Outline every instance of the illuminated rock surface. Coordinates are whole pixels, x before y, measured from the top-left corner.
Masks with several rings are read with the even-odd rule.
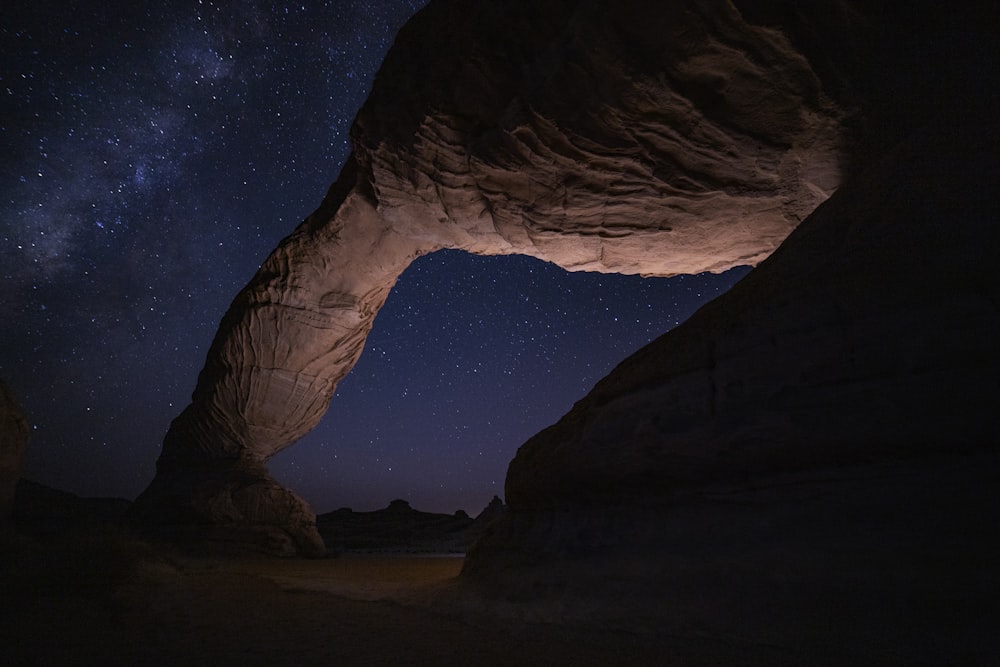
[[[506,496],[514,522],[540,520],[550,526],[536,547],[557,538],[550,522],[564,510],[594,510],[601,517],[612,507],[667,505],[685,494],[720,485],[741,485],[772,476],[940,454],[960,455],[993,450],[1000,437],[996,409],[1000,402],[1000,289],[990,259],[997,240],[997,210],[968,166],[998,174],[975,135],[937,131],[929,135],[918,134],[844,186],[792,234],[782,248],[729,291],[677,327],[623,362],[557,423],[521,446],[507,473]],[[577,527],[572,532],[602,542],[601,532]],[[533,550],[523,539],[514,548]]]
[[[353,129],[354,155],[319,209],[276,249],[230,307],[211,348],[190,406],[174,421],[166,438],[154,481],[137,503],[148,518],[167,523],[199,522],[253,534],[252,541],[281,552],[321,553],[311,509],[269,477],[264,462],[313,428],[321,418],[337,384],[357,361],[375,316],[397,277],[415,257],[444,247],[484,254],[528,254],[571,269],[666,276],[724,269],[765,259],[794,227],[837,187],[848,141],[844,123],[852,114],[826,91],[808,61],[778,29],[749,25],[729,3],[562,2],[497,4],[435,0],[402,30]]]
[[[509,470],[505,496],[513,509],[599,505],[646,495],[664,499],[680,488],[716,482],[742,481],[757,476],[949,450],[967,451],[1000,441],[996,412],[1000,374],[1000,293],[991,258],[997,235],[996,206],[970,177],[968,163],[996,174],[975,134],[937,129],[926,134],[918,133],[841,188],[787,239],[783,247],[740,283],[678,327],[623,362],[559,422],[522,445]]]

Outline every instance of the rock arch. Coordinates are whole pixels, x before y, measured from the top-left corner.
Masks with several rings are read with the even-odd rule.
[[[475,3],[435,0],[401,31],[352,130],[353,154],[318,210],[279,245],[233,302],[222,321],[189,406],[174,420],[166,437],[155,478],[138,503],[148,517],[167,524],[202,523],[277,552],[318,553],[322,548],[309,507],[270,478],[265,461],[313,428],[324,413],[338,383],[357,361],[374,319],[398,276],[415,257],[445,247],[481,254],[527,254],[569,269],[665,276],[760,263],[838,184],[845,157],[847,108],[829,96],[809,61],[781,31],[749,24],[730,2],[668,3],[617,2]]]

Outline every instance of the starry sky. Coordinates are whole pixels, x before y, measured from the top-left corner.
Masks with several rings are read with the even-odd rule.
[[[231,300],[281,238],[316,208],[349,153],[348,130],[399,27],[426,3],[422,0],[215,3],[205,0],[161,5],[42,1],[3,4],[0,20],[0,375],[22,402],[32,427],[24,476],[80,495],[135,497],[150,482],[168,423],[186,406],[218,323]],[[508,463],[524,440],[555,421],[624,357],[688,317],[701,304],[725,291],[748,271],[650,280],[635,277],[567,272],[527,257],[484,258],[446,250],[421,258],[403,275],[380,313],[360,362],[341,384],[320,427],[270,461],[271,472],[322,512],[342,507],[371,511],[401,497],[422,510],[478,513],[502,489]]]

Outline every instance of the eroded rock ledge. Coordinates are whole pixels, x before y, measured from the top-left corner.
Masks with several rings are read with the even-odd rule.
[[[319,553],[322,547],[310,508],[270,478],[264,462],[317,425],[339,381],[357,361],[374,318],[397,277],[415,257],[446,247],[482,254],[528,254],[573,270],[669,275],[720,270],[761,261],[838,185],[849,142],[845,125],[858,119],[845,87],[827,61],[820,70],[836,86],[828,87],[790,37],[813,25],[799,15],[794,31],[748,23],[733,4],[718,0],[655,3],[599,0],[495,3],[433,0],[399,35],[352,130],[354,153],[320,208],[277,248],[233,303],[222,322],[190,404],[170,426],[153,482],[136,504],[147,520],[171,523],[197,521],[224,531],[246,531],[279,552]]]
[[[726,294],[704,307],[683,324],[625,360],[557,423],[522,445],[508,471],[505,497],[513,512],[549,512],[667,504],[680,494],[718,485],[738,485],[769,476],[942,454],[970,454],[994,449],[1000,429],[995,410],[1000,404],[1000,288],[991,268],[998,212],[976,173],[997,173],[996,154],[986,154],[981,139],[985,126],[920,131],[842,188],[791,235],[780,249]]]

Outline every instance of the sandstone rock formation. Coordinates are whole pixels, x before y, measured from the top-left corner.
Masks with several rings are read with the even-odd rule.
[[[996,155],[984,155],[982,125],[947,132],[940,127],[920,132],[845,185],[790,236],[779,250],[725,295],[701,309],[686,322],[623,362],[557,423],[522,445],[508,471],[506,494],[513,522],[547,526],[530,540],[499,541],[496,548],[530,552],[566,538],[568,551],[621,541],[634,546],[637,537],[580,526],[590,509],[596,522],[606,521],[609,508],[665,506],[692,490],[750,482],[770,476],[936,454],[965,454],[994,449],[1000,440],[1000,284],[993,273],[992,249],[998,247],[998,208],[974,172],[998,173]],[[568,509],[577,512],[571,532],[561,535],[552,519]]]
[[[499,3],[434,0],[401,31],[352,130],[354,153],[319,209],[277,248],[229,308],[211,348],[190,404],[169,428],[153,482],[137,503],[146,518],[165,523],[202,522],[222,529],[251,532],[282,552],[322,553],[311,509],[269,477],[264,462],[316,426],[338,383],[357,361],[375,316],[396,279],[415,257],[444,247],[484,254],[528,254],[570,269],[659,275],[720,270],[761,261],[838,185],[856,117],[836,68],[823,60],[817,69],[783,30],[747,22],[736,7],[723,0],[655,3],[599,0]],[[819,72],[835,85],[824,87]]]
[[[549,619],[641,620],[651,631],[778,647],[773,664],[855,664],[865,662],[987,662],[996,609],[999,505],[993,491],[1000,468],[1000,285],[993,256],[1000,245],[1000,208],[993,190],[1000,172],[1000,139],[996,126],[1000,75],[997,56],[987,52],[987,8],[960,15],[941,7],[923,13],[887,5],[866,18],[872,38],[861,52],[829,52],[831,71],[845,72],[860,113],[858,159],[835,194],[817,208],[778,249],[734,288],[618,366],[564,417],[523,445],[508,470],[506,498],[511,510],[467,558],[464,575],[498,600],[549,604]],[[823,659],[798,657],[792,650],[823,650]]]
[[[0,523],[6,523],[10,517],[14,496],[21,474],[24,453],[27,447],[29,431],[27,419],[23,411],[11,392],[1,380],[0,383]]]

